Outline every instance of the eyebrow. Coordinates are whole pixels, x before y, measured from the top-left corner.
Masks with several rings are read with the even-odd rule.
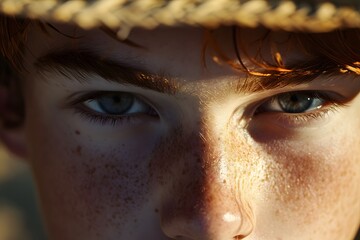
[[[315,56],[315,57],[308,59],[299,60],[290,64],[285,68],[290,71],[285,71],[267,70],[263,71],[255,72],[255,74],[251,74],[246,78],[244,83],[239,82],[238,84],[237,91],[240,92],[254,93],[268,90],[279,89],[291,86],[296,86],[302,84],[309,83],[318,80],[320,76],[323,76],[322,80],[326,79],[331,80],[333,76],[340,75],[344,67],[336,63],[330,59],[325,57]]]
[[[36,60],[35,65],[40,71],[56,71],[69,78],[74,78],[80,82],[88,80],[88,73],[94,73],[108,81],[124,84],[134,85],[143,88],[172,95],[176,94],[180,88],[180,84],[170,77],[165,74],[152,73],[145,69],[139,68],[117,60],[108,59],[100,56],[90,50],[84,49],[79,49],[75,50],[64,50],[51,52],[43,56]],[[239,75],[239,79],[235,92],[252,93],[298,85],[314,81],[319,75],[329,76],[339,74],[340,67],[332,62],[328,59],[318,58],[311,59],[313,60],[293,63],[289,68],[294,70],[287,72],[259,72],[261,76],[251,75],[244,78]]]
[[[152,73],[144,69],[133,66],[127,63],[102,57],[89,50],[83,49],[79,49],[77,50],[64,50],[51,52],[37,59],[35,65],[39,71],[56,71],[69,78],[83,82],[87,80],[88,76],[87,74],[92,73],[96,74],[108,81],[124,84],[128,84],[172,95],[176,93],[179,87],[179,84],[169,77],[164,74],[158,74]]]

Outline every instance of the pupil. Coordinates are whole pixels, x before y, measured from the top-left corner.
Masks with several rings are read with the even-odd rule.
[[[292,95],[291,98],[292,103],[293,102],[297,102],[299,100],[297,96],[298,95]]]
[[[118,96],[113,96],[112,98],[114,103],[116,104],[121,102],[121,98]]]
[[[284,112],[289,113],[302,113],[308,110],[311,106],[313,102],[313,98],[309,97],[309,95],[302,93],[289,93],[279,96],[278,101],[281,108]]]

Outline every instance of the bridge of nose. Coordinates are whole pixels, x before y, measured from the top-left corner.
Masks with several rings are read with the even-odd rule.
[[[157,152],[158,155],[154,161],[157,164],[152,164],[151,168],[154,184],[158,186],[160,191],[159,210],[164,233],[173,238],[178,237],[182,237],[192,239],[232,239],[236,236],[238,237],[248,235],[252,228],[249,217],[251,214],[247,212],[248,204],[240,201],[246,198],[240,197],[241,192],[234,188],[232,183],[236,179],[228,179],[232,176],[237,176],[237,174],[232,174],[228,170],[237,171],[226,165],[226,160],[221,146],[222,138],[208,132],[207,125],[203,125],[189,135],[179,129],[167,139],[164,139],[159,145]],[[224,171],[227,172],[224,176]]]

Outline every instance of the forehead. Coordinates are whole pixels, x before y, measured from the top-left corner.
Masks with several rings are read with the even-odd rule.
[[[82,49],[89,50],[104,58],[127,62],[131,65],[136,65],[142,68],[158,72],[160,71],[171,72],[175,75],[183,75],[191,67],[193,72],[195,63],[198,65],[201,61],[198,56],[201,51],[203,31],[198,29],[186,28],[179,28],[175,29],[169,28],[163,28],[149,31],[138,29],[133,30],[127,40],[116,39],[115,36],[99,29],[85,31],[72,26],[62,25],[55,26],[60,33],[51,30],[49,35],[43,33],[42,30],[35,28],[32,32],[32,36],[29,40],[29,44],[35,51],[37,56],[40,57],[51,51],[58,51],[66,49]],[[44,49],[44,40],[47,44]],[[72,37],[64,36],[65,34]],[[130,44],[133,43],[138,46]]]
[[[283,52],[282,61],[286,62],[293,62],[307,57],[298,47],[289,48],[288,43],[294,41],[289,38],[290,34],[285,32],[270,32],[262,28],[252,29],[237,29],[230,27],[213,30],[208,30],[200,28],[182,27],[174,28],[162,27],[154,30],[134,29],[126,40],[116,39],[116,32],[111,33],[107,30],[97,29],[86,31],[67,25],[54,25],[56,30],[49,28],[47,34],[40,28],[34,27],[29,38],[28,44],[33,54],[39,58],[48,52],[66,49],[87,49],[107,58],[138,65],[153,72],[171,73],[172,76],[192,80],[207,77],[211,75],[230,75],[234,73],[227,62],[238,62],[235,49],[240,47],[243,54],[240,58],[249,66],[256,67],[252,62],[246,59],[244,55],[256,56],[260,54],[263,59],[270,62],[274,61],[274,52]],[[220,59],[225,60],[221,63]]]

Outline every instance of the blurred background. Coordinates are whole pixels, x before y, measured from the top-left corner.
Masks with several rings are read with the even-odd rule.
[[[14,156],[10,154],[0,145],[0,240],[46,240],[40,218],[38,207],[36,201],[35,189],[29,169],[25,162],[18,159]]]

